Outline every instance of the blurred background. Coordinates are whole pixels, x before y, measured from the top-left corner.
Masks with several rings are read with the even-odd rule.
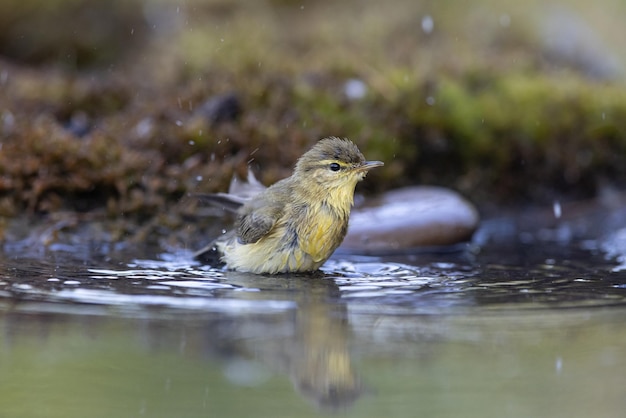
[[[77,213],[102,218],[123,218],[175,228],[182,224],[185,210],[177,203],[188,193],[224,190],[233,174],[245,175],[249,165],[266,185],[288,175],[297,157],[319,138],[332,135],[353,138],[368,158],[385,161],[385,168],[372,174],[359,190],[368,193],[414,184],[439,184],[459,191],[482,208],[540,205],[619,194],[626,183],[626,110],[624,28],[625,3],[618,0],[530,2],[480,0],[472,2],[396,0],[384,3],[366,0],[333,1],[172,0],[4,0],[0,5],[0,213],[5,218],[29,214]]]

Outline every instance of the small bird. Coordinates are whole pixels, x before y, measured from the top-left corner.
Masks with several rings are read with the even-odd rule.
[[[254,196],[245,200],[239,196],[222,193],[206,196],[210,200],[236,209],[235,229],[223,235],[195,254],[196,259],[207,259],[210,253],[216,254],[229,269],[260,274],[316,271],[332,254],[345,238],[356,185],[370,169],[385,165],[379,161],[367,161],[354,143],[347,139],[331,137],[320,140],[298,160],[292,175],[259,192]],[[259,183],[252,178],[256,183],[252,187],[258,189]]]

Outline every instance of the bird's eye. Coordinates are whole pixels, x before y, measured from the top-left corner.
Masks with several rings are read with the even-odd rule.
[[[341,168],[341,166],[337,163],[331,163],[329,166],[330,170],[335,171],[335,172],[340,170]]]

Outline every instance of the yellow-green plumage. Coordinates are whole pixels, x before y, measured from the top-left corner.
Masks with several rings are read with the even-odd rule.
[[[345,237],[356,184],[363,179],[368,169],[383,165],[379,161],[368,162],[350,140],[331,137],[321,140],[298,160],[293,174],[264,190],[239,208],[235,230],[215,241],[214,245],[221,255],[221,259],[230,269],[257,273],[277,273],[315,271],[329,258]]]

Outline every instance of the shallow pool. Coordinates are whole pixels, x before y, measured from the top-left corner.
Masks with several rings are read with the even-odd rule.
[[[334,415],[361,417],[618,417],[626,410],[626,270],[595,241],[532,241],[463,246],[455,252],[406,254],[386,257],[335,255],[317,275],[258,276],[224,271],[194,263],[189,250],[118,250],[97,246],[52,246],[43,250],[7,243],[0,257],[0,417],[300,417]]]

